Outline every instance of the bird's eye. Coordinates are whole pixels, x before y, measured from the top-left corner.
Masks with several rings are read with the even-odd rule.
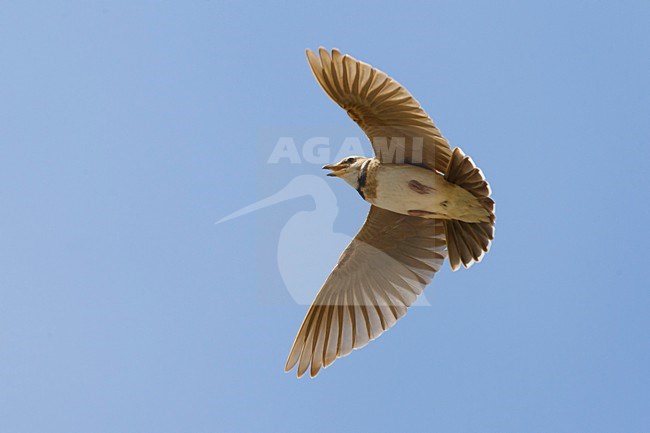
[[[349,164],[353,163],[355,160],[355,158],[354,157],[350,157],[346,159],[345,162]]]

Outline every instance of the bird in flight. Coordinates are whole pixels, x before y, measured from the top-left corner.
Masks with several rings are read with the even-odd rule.
[[[369,137],[375,154],[373,158],[351,156],[322,168],[330,170],[328,176],[338,177],[354,188],[371,206],[365,224],[344,251],[307,312],[288,356],[285,372],[297,365],[297,376],[302,377],[308,369],[312,378],[336,360],[365,345],[395,324],[440,269],[446,256],[453,271],[479,261],[488,250],[494,234],[494,202],[489,196],[491,191],[482,173],[458,147],[453,150],[415,98],[403,87],[384,73],[335,49],[330,52],[321,47],[318,55],[307,49],[307,58],[315,78],[328,96],[344,109]]]

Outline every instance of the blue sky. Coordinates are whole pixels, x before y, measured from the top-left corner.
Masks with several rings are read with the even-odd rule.
[[[8,2],[0,8],[0,237],[0,421],[4,432],[260,432],[275,431],[601,432],[650,430],[650,273],[648,248],[650,132],[650,6],[649,2],[330,2],[326,4],[198,1],[76,2]],[[335,196],[337,213],[330,232],[351,237],[360,226],[369,207],[344,183],[324,176],[316,162],[266,164],[278,136],[330,136],[332,154],[346,137],[360,134],[351,121],[318,87],[304,58],[304,48],[336,47],[387,72],[413,92],[453,146],[461,146],[482,168],[492,186],[497,207],[497,231],[492,249],[480,265],[454,273],[445,267],[426,291],[430,307],[415,308],[385,335],[309,380],[283,373],[284,361],[307,307],[294,302],[283,281],[278,260],[280,234],[290,219],[318,208],[308,193],[215,226],[215,221],[284,188],[294,177],[304,174]],[[313,266],[304,275],[326,274],[338,252],[337,239],[298,251]]]

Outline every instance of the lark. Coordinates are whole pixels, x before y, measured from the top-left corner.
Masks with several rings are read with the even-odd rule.
[[[330,52],[320,47],[319,56],[307,49],[307,58],[314,76],[327,95],[346,111],[369,137],[375,157],[350,156],[322,168],[330,170],[329,176],[341,178],[372,205],[364,225],[343,253],[318,293],[301,325],[286,362],[285,370],[289,371],[297,364],[297,376],[302,377],[308,369],[312,378],[336,360],[367,344],[396,323],[424,290],[447,257],[453,271],[480,261],[489,248],[494,236],[495,207],[490,188],[481,171],[460,148],[451,149],[447,141],[417,101],[404,87],[384,73],[335,49]]]

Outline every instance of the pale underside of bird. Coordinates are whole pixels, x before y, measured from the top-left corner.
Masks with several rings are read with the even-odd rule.
[[[296,365],[299,378],[309,369],[311,378],[336,360],[365,345],[396,323],[430,282],[447,256],[453,271],[479,261],[488,250],[494,234],[494,201],[489,197],[490,189],[482,173],[458,147],[453,150],[420,105],[405,88],[382,72],[335,49],[329,52],[321,47],[318,56],[307,49],[307,57],[314,76],[328,96],[344,109],[369,137],[375,154],[374,158],[352,156],[323,168],[331,170],[328,176],[340,177],[358,191],[371,207],[364,225],[343,253],[318,293],[301,325],[286,362],[285,370],[289,372]]]

